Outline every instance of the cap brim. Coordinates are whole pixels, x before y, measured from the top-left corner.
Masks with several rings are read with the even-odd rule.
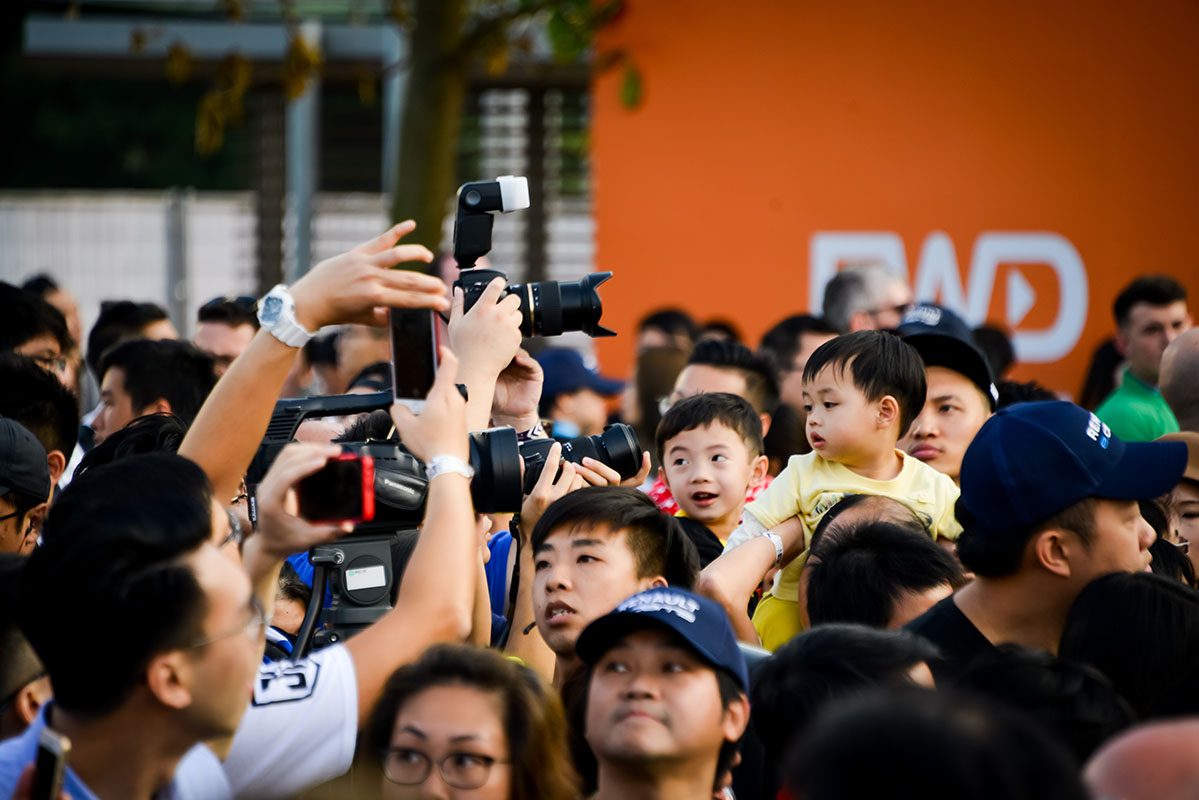
[[[913,346],[921,356],[926,367],[933,366],[941,367],[958,372],[974,383],[987,398],[992,410],[996,408],[997,398],[990,366],[982,352],[973,345],[959,338],[938,333],[924,332],[903,335],[903,340]],[[902,326],[900,330],[902,336],[903,330]]]
[[[1187,446],[1181,442],[1123,442],[1125,449],[1118,463],[1092,492],[1093,496],[1110,499],[1135,500],[1158,497],[1171,491],[1183,477],[1187,466],[1188,456]]]
[[[742,675],[722,664],[709,652],[688,637],[680,623],[676,625],[674,616],[670,615],[665,619],[638,612],[613,612],[594,621],[585,628],[576,641],[576,655],[591,667],[622,637],[630,632],[652,628],[668,631],[678,636],[707,663],[715,669],[723,669],[735,676],[745,692],[749,689],[746,675]]]
[[[622,381],[606,379],[598,375],[593,375],[592,379],[588,383],[588,388],[602,396],[615,396],[620,394],[624,388],[624,384]]]

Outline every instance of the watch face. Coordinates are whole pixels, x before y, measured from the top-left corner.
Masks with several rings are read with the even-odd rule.
[[[268,296],[263,303],[261,313],[261,322],[265,325],[271,325],[278,321],[282,310],[282,300],[278,297],[272,296]]]

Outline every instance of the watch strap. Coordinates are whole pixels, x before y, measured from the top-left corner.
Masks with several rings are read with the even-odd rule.
[[[261,326],[281,342],[290,347],[300,348],[316,335],[306,330],[296,319],[294,300],[284,284],[279,284],[270,291],[259,305],[258,315]],[[279,299],[282,307],[277,318],[268,322],[262,318],[268,301],[273,298]]]
[[[766,538],[774,545],[776,557],[774,565],[780,565],[784,552],[784,547],[780,536],[772,531],[767,531],[762,535]]]

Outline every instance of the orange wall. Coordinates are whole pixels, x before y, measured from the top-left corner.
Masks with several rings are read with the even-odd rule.
[[[1072,246],[1085,270],[1085,324],[1071,353],[1055,361],[1022,365],[1015,375],[1077,394],[1091,349],[1112,331],[1111,300],[1134,274],[1156,270],[1174,275],[1199,299],[1199,269],[1192,233],[1199,225],[1199,7],[1189,2],[1122,3],[794,2],[691,0],[628,0],[626,9],[602,37],[601,49],[624,48],[644,76],[643,103],[631,112],[618,102],[619,67],[595,81],[592,149],[598,269],[612,269],[617,277],[603,287],[606,323],[622,335],[598,343],[604,371],[622,375],[630,365],[635,320],[665,303],[682,305],[701,317],[723,315],[737,320],[754,342],[775,320],[809,308],[809,252],[817,232],[892,232],[901,238],[907,269],[916,273],[926,238],[937,230],[949,235],[963,279],[969,271],[977,238],[986,232],[1052,232]],[[1056,320],[1060,293],[1053,269],[1033,251],[1030,262],[1014,267],[1003,254],[992,292],[984,285],[979,299],[991,319],[1005,319],[1008,286],[1032,291],[1015,329],[1035,334]]]

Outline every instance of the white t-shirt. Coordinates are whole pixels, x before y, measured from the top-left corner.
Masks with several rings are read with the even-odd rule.
[[[236,732],[230,752],[222,766],[236,798],[287,798],[305,789],[346,773],[352,764],[358,727],[357,682],[352,657],[343,645],[333,645],[299,662],[277,662],[260,667],[254,697]]]

